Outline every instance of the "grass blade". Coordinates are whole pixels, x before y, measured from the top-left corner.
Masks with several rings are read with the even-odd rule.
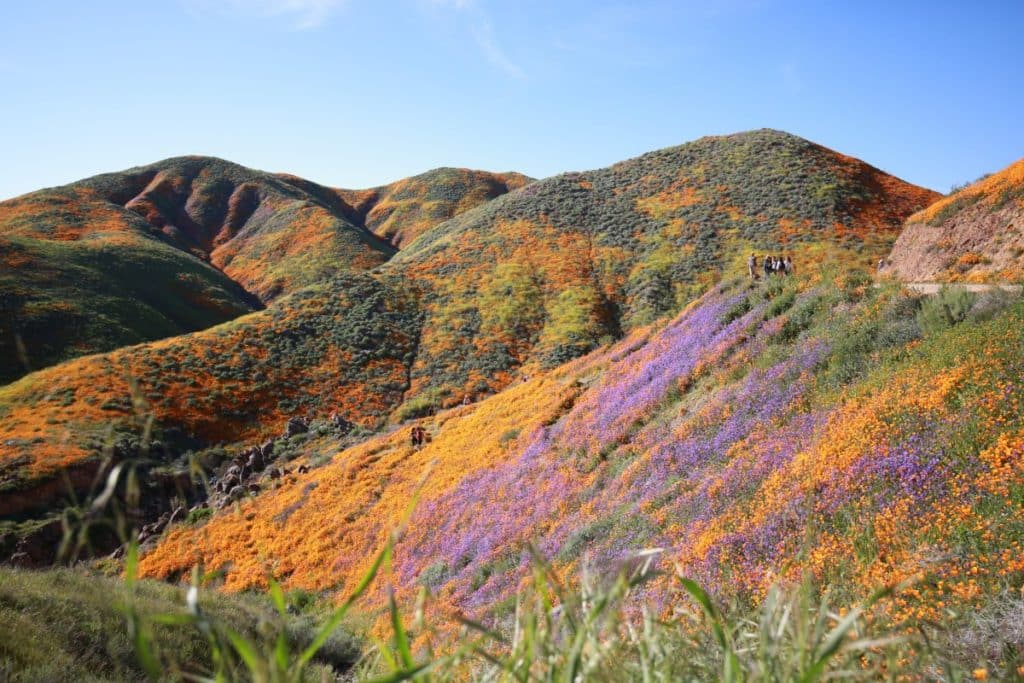
[[[404,669],[411,669],[414,665],[413,659],[409,642],[396,602],[393,588],[389,586],[388,595],[388,604],[392,627],[394,632],[395,644]]]

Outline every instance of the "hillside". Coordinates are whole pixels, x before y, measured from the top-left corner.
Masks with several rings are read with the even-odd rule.
[[[398,248],[403,248],[429,229],[451,218],[501,195],[530,183],[534,180],[519,173],[492,173],[466,169],[441,168],[371,190],[338,190],[339,195],[351,206],[360,224]]]
[[[367,270],[387,260],[395,251],[348,217],[352,210],[331,190],[308,181],[265,173],[217,159],[205,157],[180,157],[114,174],[106,174],[80,182],[83,186],[92,188],[104,198],[139,215],[175,245],[206,260],[265,302],[345,270]]]
[[[316,441],[305,460],[312,468],[214,516],[202,526],[174,527],[141,564],[150,577],[181,577],[196,563],[223,570],[229,591],[263,586],[269,573],[291,586],[341,593],[362,576],[391,528],[398,523],[422,473],[431,472],[406,536],[396,549],[393,579],[401,597],[411,602],[422,585],[430,589],[439,615],[461,612],[499,626],[511,617],[518,589],[532,572],[527,543],[535,541],[557,575],[571,582],[587,557],[593,572],[610,571],[639,549],[654,547],[725,601],[757,602],[774,582],[799,582],[804,573],[843,596],[866,596],[880,586],[920,576],[913,589],[900,594],[885,608],[896,622],[958,625],[962,610],[984,615],[999,610],[998,596],[1024,582],[1020,493],[1024,488],[1023,306],[1018,300],[978,301],[964,323],[948,328],[927,323],[931,303],[891,289],[873,289],[861,274],[834,272],[755,286],[735,281],[715,288],[669,323],[646,329],[560,368],[539,374],[473,406],[458,407],[423,421],[432,439],[421,451],[410,447],[403,429],[323,457],[324,441]],[[674,597],[668,577],[647,585],[641,595],[652,605],[670,605]]]
[[[905,183],[862,162],[777,130],[763,130],[701,140],[650,153],[600,170],[562,175],[532,183],[442,224],[398,254],[385,268],[422,288],[426,320],[413,375],[413,393],[436,405],[452,405],[467,395],[480,396],[501,388],[519,368],[553,367],[654,319],[674,313],[725,275],[744,273],[747,254],[791,253],[798,269],[814,268],[827,259],[867,266],[888,253],[905,217],[938,198],[935,192]]]
[[[390,258],[396,250],[374,232],[398,244],[455,215],[529,181],[525,176],[443,168],[371,191],[339,191],[293,176],[269,174],[210,157],[179,157],[117,173],[106,174],[0,203],[0,257],[6,266],[0,276],[0,383],[73,357],[208,328],[259,308],[277,297],[323,281],[340,272],[369,270]],[[15,332],[21,338],[25,359],[16,347]]]
[[[404,395],[418,331],[417,305],[367,275],[351,273],[281,298],[270,308],[205,331],[79,359],[34,373],[0,389],[0,518],[22,519],[31,514],[43,514],[68,496],[63,476],[70,472],[79,494],[85,493],[106,452],[113,447],[120,458],[139,456],[145,415],[155,418],[158,443],[150,456],[186,467],[185,450],[217,443],[254,440],[281,433],[290,417],[336,413],[369,427],[378,425]]]
[[[119,463],[132,475],[111,493],[130,523],[143,528],[141,570],[147,577],[175,581],[202,575],[230,592],[266,588],[271,577],[290,589],[339,603],[366,574],[415,499],[415,512],[363,604],[362,623],[384,618],[391,595],[454,637],[454,613],[509,632],[534,569],[532,547],[547,561],[550,581],[575,586],[582,575],[599,584],[645,549],[655,549],[659,565],[700,582],[718,603],[740,610],[760,604],[777,583],[856,603],[883,586],[912,581],[867,616],[911,634],[927,628],[954,635],[1004,618],[1024,580],[1024,384],[1024,304],[1011,293],[944,292],[930,299],[872,279],[874,263],[892,248],[902,222],[938,197],[846,156],[778,131],[707,138],[597,170],[526,183],[487,201],[491,178],[445,169],[372,191],[332,190],[283,175],[271,180],[319,207],[383,259],[319,272],[296,253],[254,246],[276,235],[269,223],[246,223],[247,245],[297,275],[261,309],[200,331],[70,360],[0,387],[0,557],[28,565],[50,563],[65,522],[95,519],[87,503]],[[221,252],[197,217],[190,232],[158,224],[172,214],[162,184],[134,206],[149,217],[122,230],[201,265]],[[915,214],[911,226],[972,210],[1004,211],[1016,198],[998,178],[987,189]],[[652,577],[632,597],[659,617],[674,618],[682,599],[671,570]],[[797,274],[747,278],[743,261],[750,252],[792,254]],[[112,216],[136,215],[103,189],[128,182],[107,175],[87,182]],[[441,202],[462,212],[424,231],[435,202],[454,187],[471,199]],[[985,657],[1012,672],[1021,662],[1001,651]],[[427,444],[415,449],[408,439],[412,424],[427,428]],[[109,533],[91,538],[104,554],[115,546]],[[914,648],[907,645],[897,665],[913,668]],[[77,227],[88,243],[92,222]],[[432,637],[413,632],[421,649]]]
[[[889,260],[888,272],[901,280],[913,282],[1018,282],[1024,279],[1024,159],[988,176],[936,202],[927,208],[911,216],[895,244]]]
[[[273,300],[267,309],[201,332],[76,360],[38,372],[0,389],[0,489],[6,493],[0,515],[19,520],[34,519],[64,498],[63,473],[72,467],[75,485],[83,494],[112,440],[138,443],[146,414],[154,418],[162,446],[158,460],[183,464],[187,454],[223,444],[250,445],[282,432],[290,417],[339,417],[371,429],[498,392],[523,377],[558,365],[640,328],[658,315],[677,310],[721,278],[737,274],[749,249],[793,252],[799,270],[813,271],[826,261],[850,268],[887,251],[900,220],[931,197],[930,193],[806,141],[771,130],[726,137],[709,138],[593,172],[538,181],[468,211],[432,229],[374,272],[340,275]],[[114,449],[124,457],[136,447]]]
[[[0,203],[0,345],[0,385],[33,370],[48,366],[69,358],[209,327],[262,307],[257,299],[216,269],[151,234],[151,227],[138,215],[106,201],[87,188],[70,187],[38,192]]]

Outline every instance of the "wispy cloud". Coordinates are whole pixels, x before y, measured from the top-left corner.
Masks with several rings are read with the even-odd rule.
[[[495,36],[493,28],[490,22],[486,20],[480,20],[471,27],[472,36],[488,61],[511,77],[522,80],[526,80],[526,75],[522,68],[515,64],[501,48]]]
[[[469,32],[473,40],[487,61],[510,77],[520,80],[525,80],[527,76],[525,72],[504,50],[501,46],[489,15],[477,0],[427,0],[427,4],[432,7],[451,10],[466,18],[469,23]]]
[[[180,0],[188,10],[212,10],[257,17],[282,18],[288,21],[291,28],[303,30],[315,29],[327,23],[332,16],[349,4],[351,0]],[[478,0],[419,0],[420,7],[453,13],[464,26],[472,40],[488,63],[513,78],[523,80],[527,78],[525,71],[514,61],[502,47],[490,15]]]
[[[320,27],[338,10],[347,4],[347,0],[184,0],[192,8],[225,10],[243,15],[279,18],[285,18],[293,29],[308,30]]]

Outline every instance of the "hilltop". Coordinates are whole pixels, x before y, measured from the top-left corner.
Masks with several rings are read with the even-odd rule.
[[[889,271],[901,280],[915,282],[1017,282],[1024,278],[1024,158],[999,172],[989,175],[945,197],[910,217],[891,254]]]
[[[353,208],[354,215],[362,225],[398,248],[403,248],[431,228],[457,215],[497,197],[531,183],[533,179],[518,173],[493,173],[457,168],[440,168],[387,185],[367,190],[338,190],[339,195]]]
[[[542,179],[447,221],[401,251],[384,269],[399,273],[424,291],[424,331],[412,373],[413,393],[423,403],[444,406],[501,389],[517,371],[556,366],[642,325],[677,311],[726,276],[742,273],[748,253],[790,253],[799,268],[814,268],[827,259],[867,267],[890,250],[905,217],[936,200],[939,194],[901,181],[869,165],[790,134],[770,129],[700,140],[651,153],[603,169]]]

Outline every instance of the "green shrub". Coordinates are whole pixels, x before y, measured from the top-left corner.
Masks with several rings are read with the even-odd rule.
[[[506,444],[510,442],[515,440],[519,435],[522,429],[516,428],[505,431],[500,437],[498,441],[502,444]]]
[[[974,294],[959,288],[944,287],[934,296],[924,301],[916,317],[919,326],[926,335],[931,335],[952,327],[964,321],[974,304],[976,298]]]
[[[448,575],[448,565],[441,560],[432,564],[422,571],[418,578],[418,582],[422,585],[429,588],[434,588],[442,583]]]
[[[417,419],[431,415],[441,408],[442,403],[442,399],[446,392],[443,389],[433,388],[427,390],[402,404],[395,412],[395,419],[400,422],[412,419]]]
[[[751,310],[751,303],[748,297],[744,297],[727,310],[721,317],[719,321],[722,326],[727,325],[741,317]]]
[[[607,535],[614,525],[614,519],[610,517],[595,521],[586,526],[571,533],[557,555],[558,561],[568,562],[576,559],[587,545],[598,539]]]
[[[185,522],[191,525],[196,525],[211,517],[213,513],[213,509],[209,507],[201,507],[189,512]]]
[[[770,319],[779,316],[790,308],[794,303],[796,299],[796,293],[792,290],[787,289],[773,298],[765,313],[765,319]]]

